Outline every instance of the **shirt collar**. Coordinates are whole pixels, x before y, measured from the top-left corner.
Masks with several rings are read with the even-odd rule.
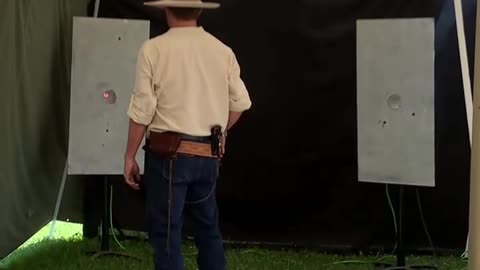
[[[204,30],[202,26],[192,26],[190,27],[173,27],[168,30],[168,32],[177,33],[188,33],[199,32]]]

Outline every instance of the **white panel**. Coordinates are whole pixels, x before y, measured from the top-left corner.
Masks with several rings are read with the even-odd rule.
[[[149,39],[150,26],[148,21],[97,18],[75,17],[73,27],[71,101],[70,116],[69,161],[68,174],[73,175],[123,175],[123,160],[127,139],[129,118],[126,113],[132,91],[134,86],[136,61],[138,52],[144,42]],[[139,165],[143,171],[143,151],[139,149],[137,159]]]
[[[357,100],[359,181],[420,186],[435,186],[434,119],[434,20],[430,18],[420,18],[418,19],[393,19],[361,20],[357,21]]]

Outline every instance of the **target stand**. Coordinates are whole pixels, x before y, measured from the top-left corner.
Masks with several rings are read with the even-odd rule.
[[[109,228],[111,224],[111,193],[112,184],[108,176],[115,175],[123,175],[124,159],[124,153],[127,141],[129,120],[127,114],[128,105],[134,88],[135,73],[138,52],[145,41],[149,39],[150,25],[149,21],[83,17],[74,17],[73,25],[71,89],[69,134],[69,148],[67,161],[68,175],[99,175],[104,176],[104,182],[103,215],[101,225],[101,250],[93,254],[92,259],[108,255],[138,258],[123,252],[115,252],[110,250],[109,237]],[[139,153],[136,158],[143,175],[144,156]]]
[[[374,19],[357,21],[357,99],[358,173],[359,182],[386,184],[398,187],[397,250],[397,266],[379,265],[380,269],[396,270],[425,269],[438,269],[433,266],[407,266],[404,246],[404,195],[408,186],[425,187],[435,187],[434,79],[434,18],[415,18],[413,19]]]

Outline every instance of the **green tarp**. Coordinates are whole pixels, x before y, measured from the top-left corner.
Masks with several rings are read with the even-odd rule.
[[[67,147],[71,42],[72,16],[85,16],[88,0],[0,0],[0,147],[1,151],[0,160],[0,258],[4,257],[26,240],[42,226],[48,223],[52,217],[63,171]]]

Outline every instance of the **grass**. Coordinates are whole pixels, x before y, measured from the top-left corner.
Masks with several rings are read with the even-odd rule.
[[[47,239],[49,227],[44,228],[0,264],[0,269],[19,270],[38,270],[42,269],[57,270],[75,270],[86,269],[90,270],[119,269],[144,270],[153,269],[152,257],[153,253],[148,243],[141,241],[126,241],[122,243],[126,250],[122,249],[112,240],[112,249],[140,257],[141,261],[118,257],[102,257],[92,260],[88,252],[98,250],[100,244],[95,240],[84,240],[81,235],[81,225],[60,223],[57,227],[54,239]],[[229,270],[370,270],[376,269],[369,263],[380,259],[375,257],[335,256],[310,252],[300,252],[274,251],[258,249],[229,249],[227,253]],[[425,264],[434,265],[443,270],[458,270],[467,269],[467,263],[456,257],[433,258],[429,257],[408,257],[409,263],[414,264]],[[197,270],[195,263],[196,250],[191,243],[186,243],[185,253],[186,270]],[[380,258],[382,262],[393,263],[394,257]]]

